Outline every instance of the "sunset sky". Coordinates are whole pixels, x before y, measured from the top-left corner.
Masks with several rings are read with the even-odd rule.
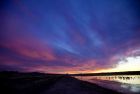
[[[32,71],[51,73],[76,73],[108,71],[127,71],[140,70],[137,65],[140,65],[140,0],[1,0],[0,3],[0,71],[6,70],[17,71],[34,72]]]

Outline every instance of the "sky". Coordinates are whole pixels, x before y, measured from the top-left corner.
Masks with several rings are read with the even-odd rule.
[[[140,0],[1,0],[0,3],[0,71],[6,70],[13,71],[35,72],[58,73],[79,73],[94,72],[113,69],[119,66],[128,66],[130,67],[123,71],[133,71],[136,65],[140,65],[140,4]],[[127,60],[131,58],[131,62]],[[140,70],[140,68],[137,67],[137,70]],[[119,63],[123,62],[127,64]],[[131,64],[134,66],[131,68]],[[136,62],[132,61],[138,61]]]

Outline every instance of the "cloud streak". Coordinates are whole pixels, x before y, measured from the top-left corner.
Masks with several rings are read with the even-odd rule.
[[[115,1],[109,0],[106,1],[102,0],[87,0],[89,1],[81,0],[54,0],[50,1],[46,0],[39,2],[38,0],[32,1],[20,0],[22,1],[12,0],[6,0],[2,2],[0,14],[1,19],[0,23],[1,27],[0,38],[1,39],[0,44],[0,70],[6,70],[31,71],[38,71],[59,73],[68,72],[96,71],[101,69],[105,69],[115,67],[118,61],[123,57],[128,56],[130,53],[140,49],[140,21],[139,6],[140,2],[138,2],[131,0],[119,0]]]

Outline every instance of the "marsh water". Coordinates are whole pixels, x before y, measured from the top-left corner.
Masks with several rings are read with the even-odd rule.
[[[75,76],[75,78],[86,81],[97,84],[98,85],[106,88],[113,89],[113,90],[127,94],[140,94],[140,75],[114,75],[110,76]]]

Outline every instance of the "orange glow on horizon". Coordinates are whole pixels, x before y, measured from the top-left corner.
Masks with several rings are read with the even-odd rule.
[[[115,68],[105,69],[97,71],[95,72],[115,72],[128,71],[140,71],[140,66],[139,68],[140,62],[140,56],[136,56],[138,57],[128,57],[124,59],[126,60],[123,60],[119,61],[117,66]]]
[[[119,61],[116,67],[114,68],[102,69],[98,69],[95,71],[91,70],[81,71],[70,71],[64,73],[72,74],[85,73],[93,73],[108,72],[117,72],[132,71],[140,71],[140,66],[139,68],[140,62],[140,56],[136,56],[138,57],[128,57],[124,59],[126,60],[123,60]]]

